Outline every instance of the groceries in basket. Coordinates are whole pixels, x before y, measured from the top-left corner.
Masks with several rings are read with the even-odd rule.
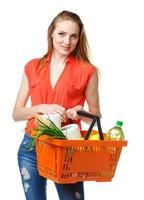
[[[117,125],[112,128],[108,130],[107,135],[107,139],[110,140],[108,139],[113,140],[124,140],[125,139],[124,134],[122,128],[123,122],[121,121],[117,121],[116,124]]]
[[[32,136],[33,136],[30,142],[27,147],[28,147],[28,150],[32,150],[35,146],[36,145],[36,141],[40,136],[45,135],[50,138],[65,139],[66,139],[66,137],[61,129],[57,127],[53,121],[48,117],[46,119],[46,117],[42,115],[36,114],[35,116],[36,128],[32,129]]]
[[[89,135],[89,140],[100,140],[100,138],[99,134],[97,130],[92,130],[90,136]]]
[[[80,131],[85,140],[80,141],[80,137],[78,140],[69,140],[49,139],[44,141],[41,136],[38,141],[36,146],[37,160],[38,171],[40,175],[46,178],[61,184],[75,183],[81,181],[111,181],[115,174],[115,172],[121,153],[123,147],[127,145],[127,141],[123,140],[105,140],[105,134],[103,134],[100,122],[100,118],[90,113],[85,112],[80,110],[79,115],[87,117],[94,119],[90,126],[88,130],[84,131]],[[98,130],[99,136],[99,140],[93,139],[93,141],[89,140],[91,136],[93,138],[97,136],[97,131],[92,129],[96,122]]]
[[[77,124],[71,124],[64,126],[61,128],[60,118],[59,118],[58,114],[48,115],[50,114],[45,115],[41,115],[37,114],[35,116],[36,128],[32,129],[32,136],[33,136],[30,142],[27,147],[28,147],[28,150],[32,150],[35,146],[36,145],[36,141],[39,137],[43,135],[48,136],[45,138],[50,138],[74,140],[79,139],[81,139],[81,135],[79,127]]]
[[[60,130],[61,128],[62,116],[60,114],[56,113],[54,114],[45,114],[41,115],[42,117],[46,119],[50,119]]]
[[[64,134],[68,140],[74,140],[82,138],[81,137],[81,135],[79,127],[77,124],[70,124],[65,126],[64,127],[63,125],[62,130]]]

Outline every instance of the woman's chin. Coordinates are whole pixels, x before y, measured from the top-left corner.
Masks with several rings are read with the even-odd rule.
[[[63,55],[67,56],[72,52],[70,50],[66,50],[64,49],[60,51],[61,55]]]

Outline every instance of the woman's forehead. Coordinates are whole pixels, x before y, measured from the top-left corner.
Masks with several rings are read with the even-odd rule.
[[[69,31],[74,33],[78,33],[79,31],[79,27],[77,23],[73,21],[69,20],[61,20],[57,22],[56,23],[55,30],[59,30],[60,32],[60,30],[65,32]]]

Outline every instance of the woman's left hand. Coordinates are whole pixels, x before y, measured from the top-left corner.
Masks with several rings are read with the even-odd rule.
[[[80,118],[77,114],[78,109],[79,110],[83,110],[83,106],[79,105],[76,106],[71,108],[67,110],[66,109],[66,113],[67,117],[73,120],[78,120]]]

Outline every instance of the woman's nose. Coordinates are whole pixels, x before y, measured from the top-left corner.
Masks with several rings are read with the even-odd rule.
[[[70,43],[70,37],[68,35],[66,38],[65,36],[64,43],[67,45],[71,44]]]

